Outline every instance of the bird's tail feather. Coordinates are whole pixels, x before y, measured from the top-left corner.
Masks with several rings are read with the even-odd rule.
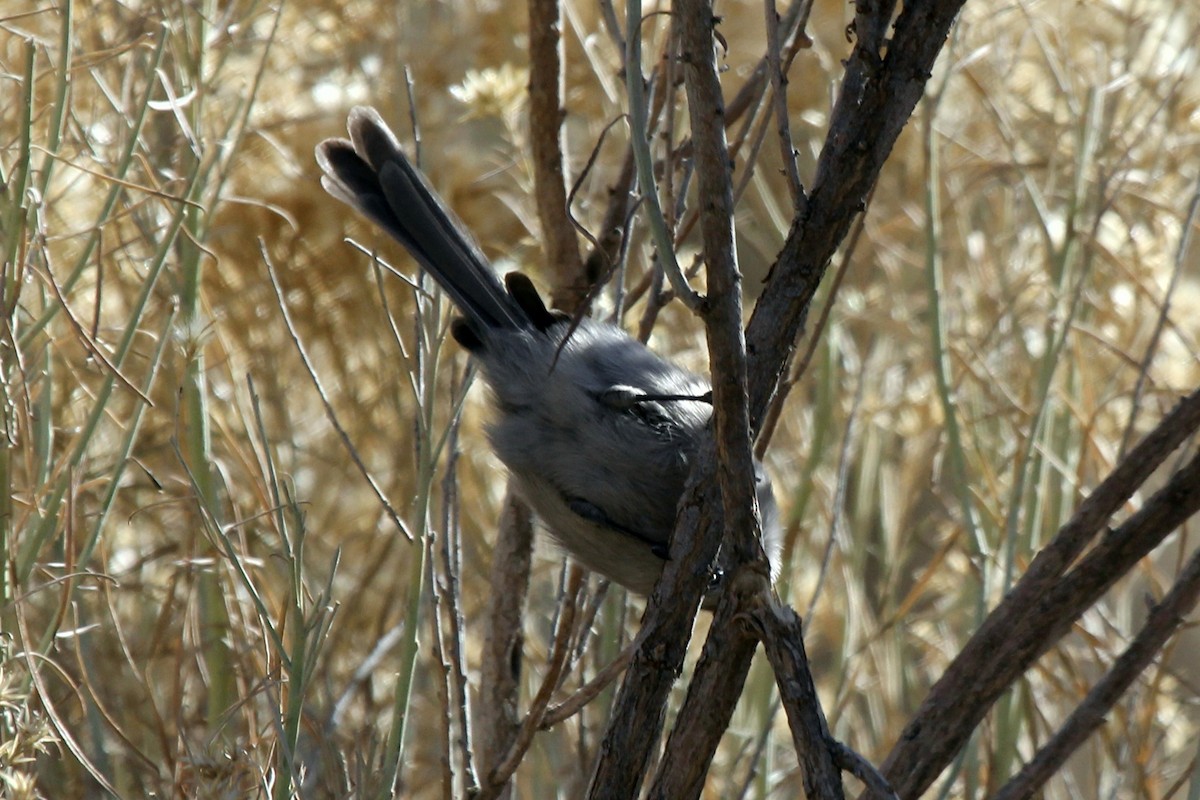
[[[329,139],[317,146],[316,157],[324,173],[321,184],[334,197],[358,209],[400,242],[437,282],[483,338],[493,328],[515,329],[531,325],[526,315],[499,280],[456,216],[448,209],[417,168],[407,159],[390,129],[373,108],[358,106],[351,111],[348,124],[350,139]]]

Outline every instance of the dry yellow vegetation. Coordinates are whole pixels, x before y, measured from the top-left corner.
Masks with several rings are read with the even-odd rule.
[[[286,327],[267,262],[323,392],[366,469],[412,531],[456,529],[467,679],[477,681],[490,552],[504,491],[503,473],[485,447],[483,403],[469,392],[456,436],[456,513],[445,511],[447,454],[429,449],[453,421],[466,358],[444,335],[448,318],[343,240],[348,235],[413,274],[402,252],[320,190],[313,145],[342,131],[349,107],[370,102],[401,132],[418,125],[423,167],[501,269],[523,268],[548,290],[556,273],[541,261],[529,150],[525,8],[499,2],[15,2],[0,9],[0,237],[3,253],[1,539],[0,796],[100,797],[104,780],[121,796],[269,797],[374,796],[382,763],[399,759],[402,796],[438,797],[462,787],[444,775],[445,702],[428,590],[412,592],[421,563],[351,459]],[[808,370],[791,393],[766,456],[788,522],[783,595],[806,617],[808,649],[833,734],[878,763],[936,678],[1038,550],[1133,443],[1200,381],[1200,5],[1156,0],[1000,3],[968,2],[920,103],[816,302],[827,303],[834,271],[845,270]],[[1196,547],[1194,519],[1121,581],[1003,698],[929,796],[986,797],[1027,760],[1117,656]],[[1185,629],[1046,788],[1046,797],[1200,797],[1200,638]],[[582,174],[602,133],[627,108],[618,53],[597,4],[563,0],[568,182]],[[709,777],[706,797],[795,797],[801,791],[796,759],[768,669],[757,663]],[[737,244],[751,302],[793,216],[766,102],[739,122]],[[818,0],[790,74],[788,102],[801,179],[810,182],[847,52],[848,5]],[[539,735],[516,776],[517,797],[581,796],[612,699],[611,688],[581,714]],[[553,630],[562,559],[538,548],[525,630],[524,700],[538,688]],[[562,695],[594,676],[635,633],[643,600],[608,591]],[[762,4],[721,1],[725,96],[736,94],[763,53]],[[608,133],[571,207],[584,228],[597,229],[629,135],[621,123]],[[651,344],[702,370],[705,351],[699,326],[677,302],[664,309]],[[635,286],[651,262],[646,230],[635,226],[625,284]],[[644,22],[646,70],[664,47],[669,15]],[[396,697],[405,641],[418,645],[411,697]],[[677,142],[688,122],[681,91],[673,118]],[[695,231],[679,245],[685,265],[700,249]],[[409,707],[406,737],[390,742],[403,703]],[[636,330],[645,298],[626,310],[626,326]]]

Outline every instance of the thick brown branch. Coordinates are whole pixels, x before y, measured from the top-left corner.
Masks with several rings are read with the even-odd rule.
[[[667,699],[681,669],[700,600],[710,580],[712,567],[724,530],[712,439],[701,453],[680,506],[672,541],[671,554],[655,592],[649,599],[639,635],[639,645],[622,682],[604,738],[589,790],[588,798],[629,798],[637,795],[661,733]]]
[[[772,604],[756,609],[750,617],[759,634],[774,672],[781,699],[787,715],[801,769],[805,795],[813,800],[838,800],[845,796],[840,771],[834,762],[832,740],[817,694],[804,649],[801,620],[793,609],[783,604]]]
[[[1104,592],[1184,520],[1200,508],[1200,457],[1193,459],[1125,523],[1110,532],[1068,573],[1063,571],[1106,522],[1181,442],[1200,427],[1200,392],[1191,394],[1143,441],[1083,503],[1072,519],[1036,558],[1023,578],[986,620],[930,692],[883,765],[884,774],[902,797],[920,796],[955,755],[999,695],[1060,637]]]
[[[1133,682],[1152,661],[1169,639],[1183,623],[1185,616],[1195,607],[1200,596],[1200,550],[1192,556],[1171,590],[1151,611],[1142,630],[1109,671],[1092,689],[1051,740],[1045,744],[1024,768],[1000,790],[993,800],[1019,800],[1032,797],[1065,762],[1068,756],[1086,740],[1088,736],[1103,724],[1105,716]]]
[[[647,797],[653,800],[671,800],[700,797],[707,774],[722,736],[728,727],[741,694],[757,644],[756,640],[736,618],[739,613],[735,603],[722,603],[716,612],[709,635],[690,682],[686,698],[676,718],[655,778]]]
[[[566,115],[561,103],[563,84],[562,54],[558,0],[529,0],[530,123],[535,195],[547,267],[555,273],[553,303],[561,308],[573,311],[587,294],[589,287],[578,245],[575,229],[569,218],[563,166],[562,119]]]
[[[733,243],[733,198],[725,136],[723,99],[715,62],[712,9],[709,0],[688,0],[680,3],[681,37],[699,195],[703,200],[701,224],[710,295],[703,309],[713,374],[716,444],[703,452],[678,517],[669,560],[644,617],[641,645],[623,682],[592,781],[590,797],[630,797],[638,791],[660,733],[671,684],[680,670],[706,573],[725,529],[739,532],[737,553],[748,561],[747,551],[757,550],[754,473],[746,401],[746,363],[741,317],[741,287]],[[692,543],[693,531],[701,531],[700,541]]]
[[[730,160],[725,137],[724,101],[714,59],[712,6],[707,0],[680,2],[681,38],[700,205],[700,219],[710,292],[703,310],[712,365],[721,492],[726,512],[726,529],[734,533],[735,565],[762,558],[758,545],[749,421],[746,405],[746,359],[741,317],[741,284],[733,238],[733,199]],[[723,731],[729,724],[748,671],[756,644],[733,621],[743,601],[766,594],[766,585],[754,586],[754,573],[734,572],[735,592],[728,592],[720,605],[686,699],[679,713],[650,796],[683,798],[699,796],[705,776]],[[749,587],[740,585],[746,576],[752,580]]]
[[[482,775],[489,775],[498,764],[516,737],[519,727],[517,706],[523,646],[523,618],[529,580],[533,535],[531,514],[527,506],[510,492],[501,515],[490,575],[491,601],[486,622],[476,737]]]
[[[712,0],[680,0],[681,44],[693,145],[702,238],[709,294],[702,310],[712,375],[713,403],[721,492],[725,506],[726,528],[734,533],[740,556],[735,563],[749,562],[755,557],[758,525],[755,518],[755,478],[747,404],[745,343],[742,322],[742,289],[734,242],[732,177],[725,132],[723,98],[715,57]]]
[[[844,238],[916,104],[963,0],[925,0],[905,4],[881,61],[877,37],[860,38],[848,62],[848,76],[837,101],[804,218],[795,220],[747,329],[747,348],[751,357],[749,379],[751,421],[757,430],[827,264]]]

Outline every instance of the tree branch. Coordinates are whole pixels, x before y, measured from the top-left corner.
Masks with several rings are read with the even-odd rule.
[[[523,653],[523,622],[530,571],[533,533],[531,511],[509,490],[500,519],[496,543],[493,549],[490,582],[491,600],[485,625],[484,655],[481,660],[480,698],[476,733],[481,775],[488,776],[494,770],[517,735],[519,728],[517,703],[520,686],[519,682]]]
[[[1089,735],[1102,725],[1107,714],[1133,682],[1154,659],[1169,639],[1183,623],[1185,616],[1195,607],[1200,596],[1200,551],[1196,551],[1191,557],[1170,591],[1151,611],[1143,629],[1106,674],[1092,689],[1059,730],[1038,752],[1030,762],[995,795],[994,800],[1019,800],[1033,796],[1064,763],[1069,755],[1085,741]]]
[[[734,206],[731,169],[725,134],[724,103],[715,57],[712,0],[680,0],[678,11],[681,22],[681,44],[691,129],[708,294],[700,312],[705,324],[712,381],[715,438],[717,446],[720,484],[727,530],[734,533],[740,556],[734,563],[747,563],[762,553],[757,544],[760,527],[755,514],[755,477],[747,403],[747,364],[742,317],[742,288],[734,241]]]
[[[995,608],[931,690],[884,763],[882,771],[901,796],[914,798],[927,788],[960,749],[999,695],[1062,635],[1119,578],[1200,507],[1200,457],[1195,457],[1123,524],[1109,532],[1070,572],[1065,571],[1087,544],[1165,459],[1200,427],[1200,390],[1196,390],[1179,404],[1082,503],[1073,517],[1037,556],[1016,586]]]
[[[584,581],[584,570],[577,565],[571,565],[561,607],[562,613],[558,619],[549,660],[549,665],[538,691],[530,703],[530,708],[511,741],[503,758],[492,767],[487,777],[487,784],[479,796],[480,800],[491,800],[499,795],[508,784],[532,743],[535,733],[539,730],[554,691],[562,676],[569,657],[569,642],[573,631],[580,590]]]
[[[781,699],[786,712],[800,764],[805,795],[812,800],[841,800],[844,796],[841,774],[833,759],[832,738],[818,698],[804,648],[801,619],[793,609],[783,604],[765,605],[751,613],[750,620],[758,631],[774,672]]]
[[[672,537],[671,553],[654,593],[648,600],[635,653],[622,682],[600,749],[587,797],[622,799],[636,796],[661,733],[668,695],[681,669],[700,600],[710,580],[711,570],[724,530],[717,484],[715,451],[710,440],[700,454],[681,503]]]
[[[794,144],[791,134],[787,98],[787,78],[780,52],[781,44],[779,31],[780,19],[774,0],[765,0],[764,5],[767,45],[767,56],[773,93],[773,103],[783,168],[787,178],[793,209],[798,211],[802,209],[805,201],[804,192],[799,175]]]
[[[561,27],[558,0],[529,0],[530,140],[533,161],[535,196],[547,267],[555,272],[553,304],[561,308],[573,311],[587,294],[590,287],[581,256],[574,227],[569,217],[563,166],[562,121],[566,113],[561,104],[563,83]]]
[[[852,54],[818,165],[805,217],[795,219],[753,314],[746,335],[749,364],[750,419],[757,430],[827,264],[845,236],[920,97],[951,26],[964,0],[920,0],[905,4],[887,46],[886,56],[881,58],[882,37],[860,35]]]
[[[677,715],[656,774],[647,796],[648,800],[679,800],[699,797],[704,787],[706,777],[720,741],[728,727],[741,694],[758,641],[736,618],[740,612],[734,603],[720,603],[702,653],[693,673],[684,702]]]
[[[646,610],[639,647],[619,693],[590,788],[589,797],[630,797],[638,791],[661,731],[669,689],[681,667],[698,603],[707,581],[707,572],[726,529],[737,532],[735,564],[761,558],[755,509],[755,475],[746,402],[746,359],[741,318],[741,286],[733,240],[733,202],[729,159],[725,139],[724,106],[715,60],[712,7],[709,0],[682,0],[678,9],[699,195],[702,199],[701,226],[710,293],[702,307],[713,375],[715,441],[710,441],[698,460],[677,519],[670,560]],[[693,531],[701,531],[699,540],[693,544]]]

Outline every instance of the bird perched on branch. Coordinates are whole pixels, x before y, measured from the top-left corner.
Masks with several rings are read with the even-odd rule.
[[[663,570],[679,499],[712,411],[709,381],[662,358],[614,324],[588,319],[574,321],[564,313],[547,309],[529,278],[515,271],[500,281],[465,229],[403,153],[394,135],[373,108],[357,107],[349,114],[349,140],[331,139],[320,144],[316,152],[327,192],[363,213],[401,243],[447,294],[463,317],[454,321],[451,333],[476,361],[491,393],[496,414],[487,431],[494,453],[510,472],[518,493],[538,515],[555,541],[578,562],[637,593],[649,595]],[[773,578],[778,569],[780,526],[769,479],[758,463],[754,464],[763,543]]]

